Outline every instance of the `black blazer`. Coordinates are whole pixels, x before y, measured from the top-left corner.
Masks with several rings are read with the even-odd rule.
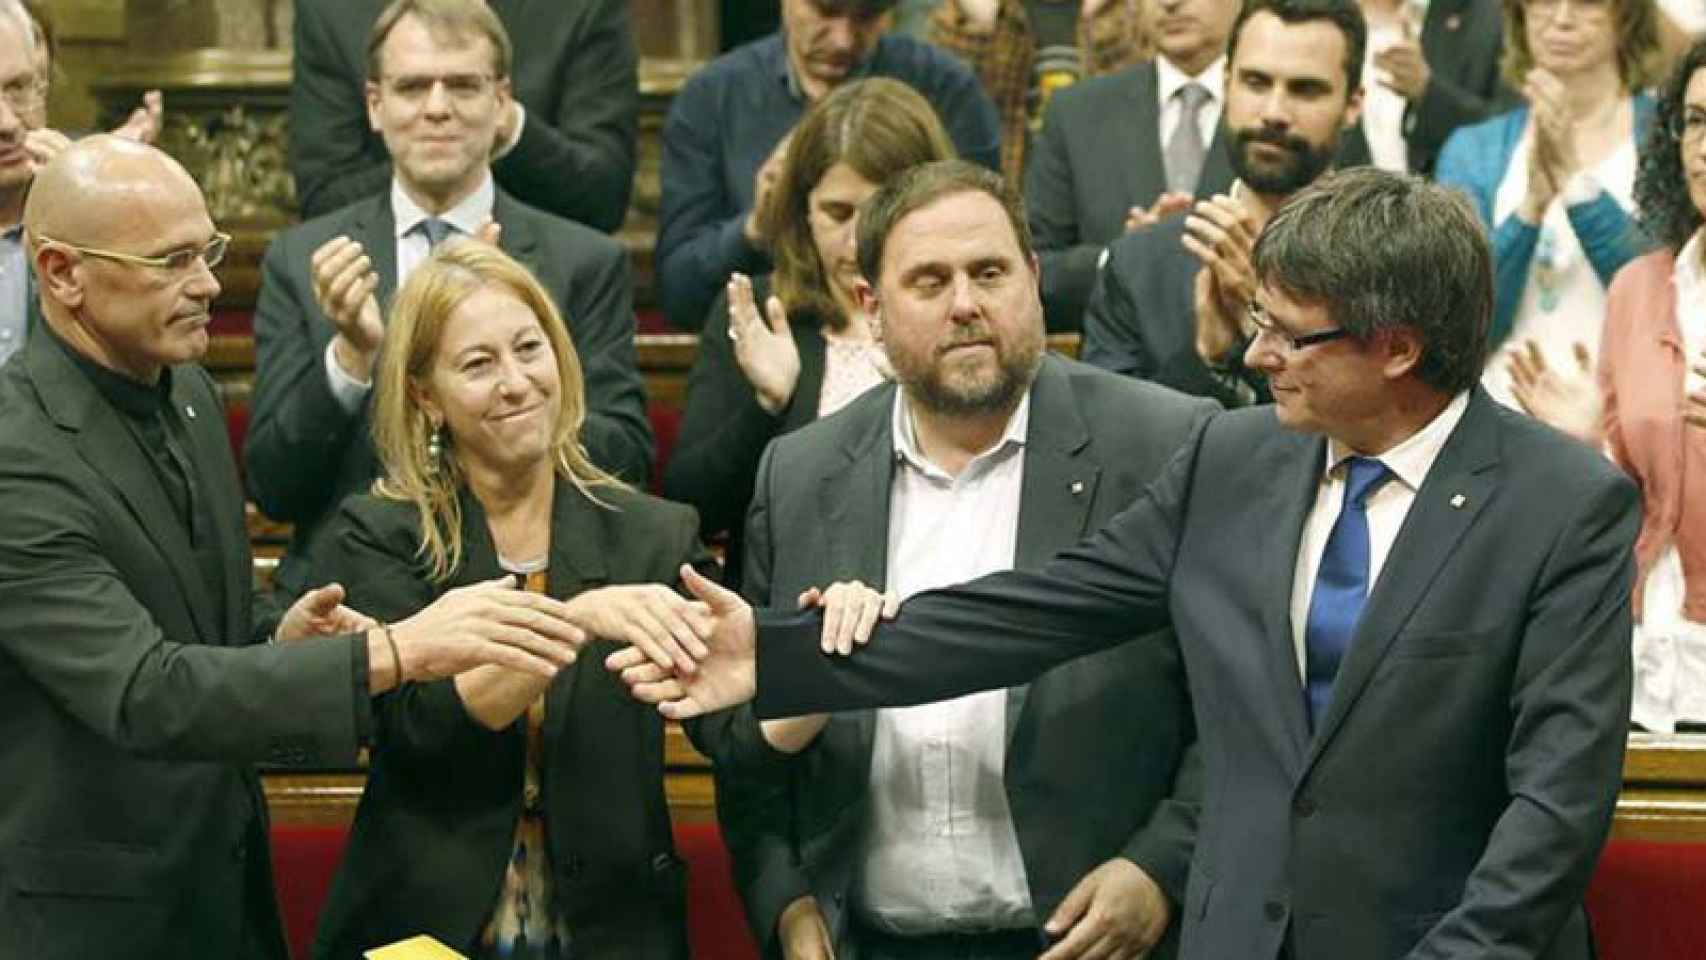
[[[379,470],[371,442],[371,395],[355,412],[346,411],[332,395],[325,368],[325,350],[336,332],[314,302],[309,260],[316,247],[341,234],[361,242],[380,279],[376,296],[382,310],[388,310],[397,285],[395,225],[387,192],[281,233],[269,246],[262,265],[262,282],[255,316],[256,368],[252,413],[243,449],[249,491],[265,515],[296,525],[291,543],[274,580],[290,596],[326,579],[310,571],[307,559],[318,533],[346,495],[366,491]],[[632,481],[644,480],[652,456],[652,437],[635,356],[630,261],[619,244],[584,227],[525,206],[499,190],[494,201],[494,217],[501,226],[500,247],[531,269],[561,310],[582,366],[588,410],[581,437],[593,462]]]
[[[1097,264],[1103,248],[1124,233],[1125,215],[1131,206],[1150,206],[1166,189],[1166,175],[1159,133],[1158,72],[1153,60],[1069,86],[1050,99],[1041,130],[1027,158],[1024,180],[1026,210],[1042,269],[1042,293],[1049,330],[1077,330],[1097,273]],[[1196,193],[1200,200],[1228,190],[1234,179],[1224,143],[1224,125],[1218,125],[1206,154]]]
[[[181,425],[223,577],[209,583],[197,561],[195,546],[130,429],[54,334],[40,326],[0,373],[0,767],[9,782],[0,803],[0,959],[119,957],[159,960],[200,956],[287,956],[273,885],[264,799],[251,762],[352,764],[367,708],[365,644],[345,638],[282,646],[251,646],[249,550],[241,496],[214,383],[196,364],[171,368],[171,407]]]
[[[1026,680],[1051,664],[1126,641],[1134,632],[1171,623],[1186,663],[1206,779],[1205,798],[1182,918],[1185,960],[1277,957],[1285,943],[1297,958],[1487,957],[1586,960],[1593,955],[1582,899],[1609,828],[1620,787],[1630,699],[1630,595],[1639,509],[1635,486],[1597,452],[1496,403],[1477,388],[1423,483],[1364,607],[1326,713],[1309,731],[1289,614],[1298,543],[1326,461],[1326,439],[1282,430],[1270,405],[1213,417],[1146,493],[1094,535],[1032,573],[1003,573],[913,598],[852,658],[825,658],[815,648],[821,617],[763,615],[760,642],[757,713],[763,717],[928,701]]]
[[[1430,70],[1430,81],[1421,100],[1408,106],[1403,123],[1411,172],[1431,176],[1439,152],[1449,135],[1459,127],[1478,122],[1515,104],[1519,98],[1502,82],[1499,66],[1502,49],[1503,15],[1497,0],[1439,0],[1428,4],[1422,27],[1421,46]],[[1369,76],[1364,82],[1376,82]]]
[[[1085,318],[1081,357],[1085,362],[1116,373],[1156,382],[1190,394],[1212,398],[1229,407],[1247,402],[1209,370],[1196,351],[1194,283],[1201,264],[1183,248],[1184,218],[1175,217],[1125,235],[1110,245],[1108,260],[1097,280]],[[1251,371],[1243,372],[1257,402],[1271,400],[1263,378]]]
[[[522,136],[512,150],[492,166],[498,184],[527,204],[608,233],[623,222],[633,181],[638,110],[637,61],[626,3],[621,0],[490,0],[513,45],[512,93],[527,111]],[[290,103],[291,131],[290,162],[304,219],[320,216],[387,190],[392,166],[381,136],[370,128],[365,104],[366,48],[371,28],[386,3],[381,0],[296,0],[294,19],[294,71]]]
[[[1006,789],[1039,925],[1089,870],[1117,855],[1143,867],[1176,901],[1182,900],[1198,797],[1193,732],[1177,651],[1169,634],[1150,644],[1080,661],[1008,691]],[[866,822],[874,715],[869,709],[836,715],[810,748],[790,759],[765,746],[751,709],[742,708],[710,717],[688,730],[716,763],[719,817],[754,934],[769,956],[777,956],[776,921],[789,901],[815,893],[832,927],[838,958],[853,956],[845,922]],[[775,441],[766,453],[751,517],[745,592],[754,603],[790,607],[801,588],[849,578],[884,585],[892,472],[892,414],[896,386],[870,390],[843,411]],[[1032,569],[1131,501],[1213,406],[1049,355],[1033,386],[1015,558],[1018,569]]]
[[[466,715],[451,680],[403,686],[376,703],[377,733],[367,785],[317,932],[314,956],[355,960],[367,949],[425,932],[466,953],[488,919],[512,850],[513,832],[521,810],[526,738],[524,716],[502,732],[492,732]],[[685,864],[675,855],[663,786],[663,728],[659,714],[629,697],[620,681],[601,667],[613,644],[597,640],[547,690],[543,781],[553,881],[578,956],[686,958]],[[674,582],[681,562],[705,562],[691,509],[627,490],[598,489],[599,506],[560,478],[553,504],[548,593],[559,599],[615,583]],[[418,514],[412,504],[366,495],[348,498],[334,523],[324,568],[346,586],[351,605],[387,622],[405,618],[453,588],[502,576],[480,503],[463,491],[464,559],[445,584],[431,584],[422,568]]]
[[[688,380],[678,441],[664,470],[663,494],[670,499],[692,505],[699,511],[702,535],[708,540],[726,532],[725,583],[738,590],[744,546],[744,523],[760,458],[770,439],[816,420],[824,373],[826,349],[821,317],[812,312],[796,311],[788,318],[802,365],[792,399],[779,414],[771,415],[758,404],[755,390],[740,369],[728,336],[727,295],[720,292],[704,325]],[[760,305],[769,295],[768,277],[754,278],[754,297]]]

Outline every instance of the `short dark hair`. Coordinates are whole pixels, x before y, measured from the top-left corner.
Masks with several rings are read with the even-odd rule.
[[[1706,39],[1691,45],[1660,92],[1651,129],[1641,147],[1633,194],[1641,225],[1650,236],[1677,253],[1702,225],[1702,214],[1695,206],[1689,192],[1681,155],[1681,131],[1686,112],[1686,90],[1694,74],[1706,66]]]
[[[368,81],[379,82],[382,72],[382,49],[390,33],[403,17],[412,15],[419,19],[440,43],[445,36],[482,36],[490,42],[493,76],[502,79],[509,77],[513,55],[512,41],[502,23],[485,0],[394,0],[381,11],[371,30],[366,50]]]
[[[983,193],[997,200],[1005,212],[1022,255],[1028,262],[1033,256],[1033,242],[1025,216],[1022,198],[999,174],[977,164],[955,159],[922,164],[900,173],[874,193],[861,208],[857,228],[857,255],[861,274],[872,285],[878,284],[886,241],[894,226],[907,215],[944,197],[967,192]]]
[[[1485,230],[1463,194],[1419,177],[1360,167],[1328,174],[1295,195],[1274,216],[1255,243],[1252,258],[1258,281],[1302,302],[1324,305],[1333,322],[1363,341],[1381,330],[1408,328],[1420,337],[1423,351],[1416,375],[1430,387],[1455,395],[1478,382],[1486,360],[1493,297],[1492,260]]]
[[[1321,20],[1328,21],[1337,26],[1344,36],[1346,47],[1343,65],[1347,93],[1359,89],[1367,39],[1366,21],[1357,0],[1246,0],[1231,29],[1227,49],[1227,63],[1232,63],[1243,30],[1249,19],[1257,13],[1268,12],[1289,25]]]

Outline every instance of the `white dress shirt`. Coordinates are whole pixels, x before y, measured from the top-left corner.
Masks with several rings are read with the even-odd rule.
[[[983,692],[941,703],[877,711],[869,784],[870,811],[856,905],[867,923],[896,934],[917,935],[952,931],[977,932],[1035,925],[1023,863],[1004,789],[1007,690]],[[888,585],[902,598],[1012,567],[1015,553],[1030,395],[1016,409],[1002,438],[953,478],[930,462],[919,450],[903,394],[897,390],[893,413],[896,468],[892,484],[887,557]]]
[[[1220,56],[1195,77],[1186,74],[1164,56],[1155,57],[1157,72],[1157,89],[1159,112],[1158,143],[1164,146],[1168,143],[1178,123],[1183,107],[1175,95],[1186,83],[1195,82],[1202,86],[1209,95],[1198,112],[1198,125],[1205,148],[1211,148],[1224,102],[1226,57]]]
[[[430,245],[424,233],[417,228],[431,216],[412,200],[393,178],[390,194],[394,222],[396,249],[397,285],[399,289],[430,252]],[[462,234],[473,235],[491,220],[495,197],[495,186],[488,170],[478,188],[439,217]],[[359,381],[352,377],[338,364],[334,350],[335,338],[325,351],[324,361],[332,395],[346,411],[355,411],[365,399],[372,386],[370,381]]]
[[[1432,421],[1401,443],[1377,457],[1394,476],[1377,488],[1365,501],[1369,539],[1369,597],[1379,586],[1379,575],[1418,492],[1445,443],[1465,413],[1469,394],[1465,392],[1455,397]],[[1328,538],[1338,518],[1344,496],[1345,460],[1354,454],[1338,442],[1329,439],[1326,461],[1315,501],[1304,524],[1296,561],[1290,609],[1290,617],[1300,682],[1306,675],[1306,626],[1315,581]]]

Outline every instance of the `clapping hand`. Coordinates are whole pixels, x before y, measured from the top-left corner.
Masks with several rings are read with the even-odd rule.
[[[375,295],[380,279],[361,244],[345,236],[338,236],[322,244],[311,256],[310,269],[313,294],[318,308],[338,333],[333,349],[340,366],[354,379],[365,382],[370,379],[372,366],[383,337],[384,327]]]
[[[1182,244],[1201,264],[1194,290],[1197,352],[1206,364],[1216,364],[1243,336],[1248,307],[1255,295],[1256,281],[1251,255],[1258,231],[1253,213],[1237,199],[1223,194],[1197,203],[1186,220]]]
[[[1540,223],[1548,206],[1581,167],[1574,137],[1574,122],[1562,82],[1547,70],[1536,69],[1530,71],[1523,85],[1523,93],[1531,105],[1532,143],[1529,159],[1527,190],[1518,211],[1523,220],[1532,224]]]
[[[767,246],[768,239],[761,227],[760,212],[765,209],[770,194],[781,176],[792,135],[791,131],[773,147],[771,152],[755,174],[754,181],[754,202],[743,223],[743,232],[749,243],[759,247]]]
[[[1506,368],[1510,377],[1512,394],[1524,410],[1537,419],[1585,441],[1592,442],[1599,432],[1602,404],[1598,388],[1594,379],[1591,353],[1580,340],[1573,343],[1574,367],[1558,368],[1548,363],[1537,340],[1530,338],[1507,354]]]
[[[728,334],[738,366],[755,391],[757,401],[764,410],[773,415],[779,414],[791,400],[801,370],[801,361],[784,306],[778,297],[770,296],[765,303],[765,317],[761,318],[754,300],[752,282],[742,273],[733,273],[727,283],[728,315]]]
[[[153,144],[158,138],[163,122],[163,93],[158,90],[149,90],[143,94],[142,104],[132,111],[125,123],[111,131],[114,135],[140,143]]]
[[[1379,82],[1412,103],[1422,98],[1431,79],[1431,71],[1412,25],[1406,19],[1401,40],[1376,53],[1373,59],[1374,66],[1386,74]]]
[[[1169,191],[1160,195],[1149,208],[1134,206],[1129,208],[1124,223],[1124,231],[1128,233],[1159,222],[1174,215],[1190,210],[1194,200],[1193,196],[1184,192]]]

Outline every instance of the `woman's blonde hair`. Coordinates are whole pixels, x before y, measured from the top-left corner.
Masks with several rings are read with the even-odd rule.
[[[955,157],[954,148],[938,116],[923,96],[901,81],[878,77],[843,84],[812,107],[796,127],[785,155],[781,176],[758,214],[763,234],[770,238],[774,292],[791,311],[809,311],[823,317],[836,317],[838,310],[812,236],[809,220],[809,195],[830,168],[841,162],[877,187],[912,166]]]
[[[412,503],[420,514],[422,553],[433,581],[442,583],[462,561],[461,510],[458,492],[466,480],[449,435],[442,438],[443,455],[434,459],[429,453],[429,438],[435,428],[416,396],[430,374],[448,319],[476,292],[493,287],[517,298],[534,313],[554,354],[560,382],[553,461],[557,473],[593,500],[592,487],[620,487],[622,482],[592,464],[578,437],[585,417],[584,381],[581,367],[563,319],[548,293],[526,268],[491,244],[469,239],[443,242],[412,274],[393,302],[376,377],[374,439],[382,469],[373,491],[380,496]]]

